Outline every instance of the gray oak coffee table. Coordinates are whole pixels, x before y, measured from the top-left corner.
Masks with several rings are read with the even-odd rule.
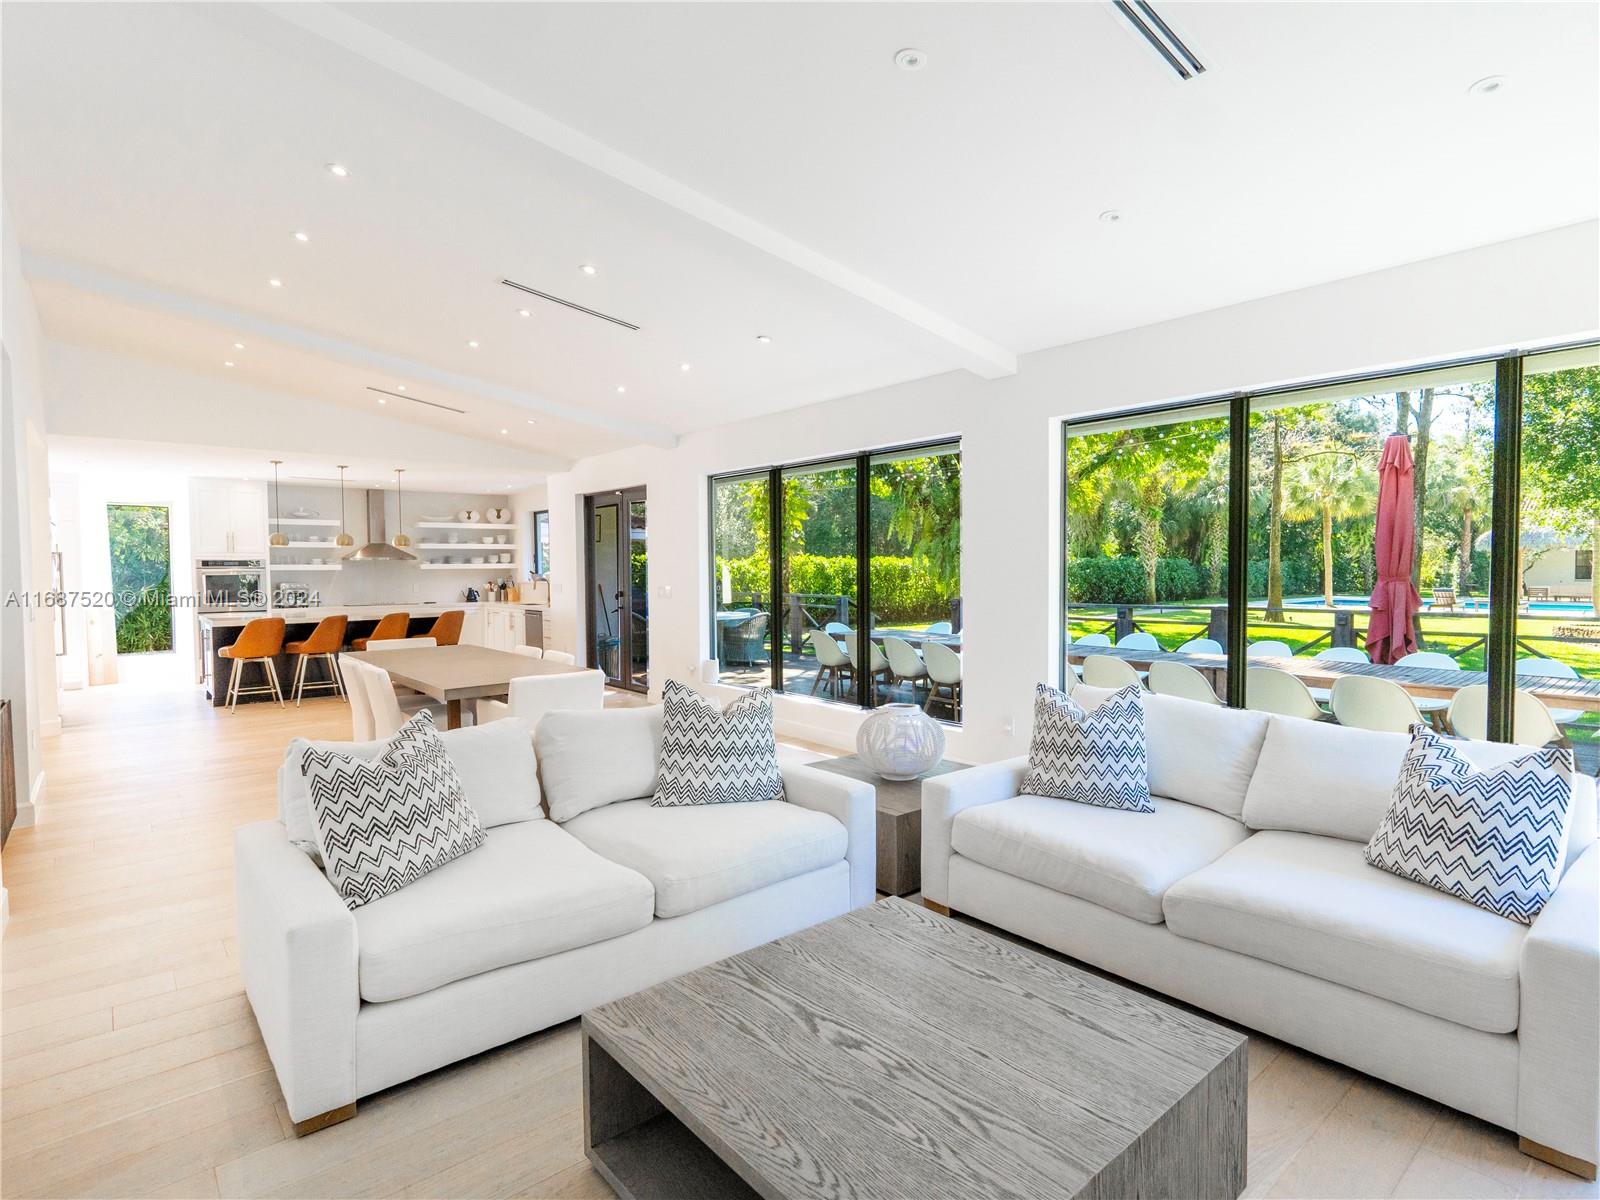
[[[899,899],[891,898],[592,1010],[582,1020],[585,1146],[596,1168],[622,1197],[858,1197],[1236,1197],[1244,1187],[1246,1154],[1246,1038],[1201,1017]]]

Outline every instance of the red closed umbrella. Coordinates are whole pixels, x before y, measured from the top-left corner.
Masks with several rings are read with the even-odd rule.
[[[1418,649],[1414,619],[1422,601],[1412,581],[1415,553],[1414,470],[1408,435],[1396,433],[1387,438],[1379,461],[1379,490],[1376,521],[1376,555],[1377,583],[1370,600],[1371,613],[1366,642],[1369,659],[1376,664],[1390,664]]]

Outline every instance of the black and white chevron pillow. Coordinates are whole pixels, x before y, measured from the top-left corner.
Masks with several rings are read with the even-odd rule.
[[[1021,793],[1069,800],[1090,805],[1144,813],[1155,812],[1149,788],[1145,714],[1138,685],[1130,685],[1111,694],[1100,704],[1087,712],[1066,693],[1042,683],[1037,686],[1029,763],[1022,782]]]
[[[376,759],[362,759],[323,749],[307,749],[301,763],[326,874],[351,910],[397,891],[425,874],[481,846],[486,839],[477,814],[465,798],[462,782],[426,710],[405,723]]]
[[[663,726],[657,785],[652,806],[687,806],[783,799],[783,785],[777,762],[771,689],[759,688],[722,709],[711,699],[672,679],[665,684]]]
[[[1363,852],[1368,864],[1423,883],[1517,922],[1531,923],[1556,887],[1564,854],[1567,815],[1572,795],[1573,753],[1569,748],[1549,747],[1481,772],[1442,737],[1420,722],[1412,726],[1412,740],[1398,778],[1391,806]]]

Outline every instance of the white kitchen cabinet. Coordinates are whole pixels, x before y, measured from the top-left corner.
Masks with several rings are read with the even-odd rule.
[[[198,481],[191,488],[191,523],[194,558],[265,558],[267,554],[268,514],[265,489],[259,484],[225,481]]]
[[[463,625],[462,640],[494,649],[509,651],[524,644],[521,609],[507,605],[489,604],[479,609],[469,610]]]

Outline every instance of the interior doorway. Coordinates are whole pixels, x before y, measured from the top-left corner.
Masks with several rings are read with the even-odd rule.
[[[647,491],[644,487],[591,494],[585,498],[586,585],[589,639],[587,658],[589,665],[603,671],[610,685],[645,693],[649,687]]]

